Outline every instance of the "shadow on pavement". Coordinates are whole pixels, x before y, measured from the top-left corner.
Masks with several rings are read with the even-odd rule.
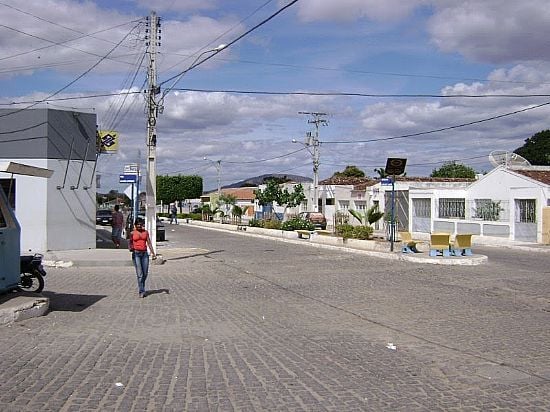
[[[158,289],[156,290],[149,290],[146,292],[146,296],[148,296],[156,294],[170,294],[170,293],[169,289]]]
[[[104,229],[96,226],[96,249],[115,249],[115,245],[112,241],[111,234],[111,228],[106,225]],[[121,242],[120,249],[127,249],[128,245],[127,241],[123,235]]]
[[[80,312],[84,310],[106,297],[106,295],[90,295],[70,294],[58,293],[46,291],[41,294],[50,299],[49,307],[50,311],[63,311]]]
[[[184,256],[168,258],[164,258],[166,262],[167,261],[174,261],[191,258],[199,256],[203,256],[210,257],[212,254],[224,252],[226,250],[218,250],[216,251],[211,251],[196,253],[191,254]],[[161,253],[162,255],[162,250]]]

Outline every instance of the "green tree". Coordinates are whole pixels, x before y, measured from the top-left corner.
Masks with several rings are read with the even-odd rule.
[[[157,199],[163,203],[168,204],[177,200],[181,200],[198,198],[201,196],[203,189],[203,184],[202,177],[196,175],[190,176],[179,175],[175,176],[157,176]]]
[[[276,180],[271,179],[266,182],[266,187],[263,191],[259,189],[254,191],[256,198],[261,206],[271,206],[275,203],[280,206],[284,206],[285,210],[289,207],[294,207],[299,205],[305,198],[303,187],[301,184],[296,185],[293,191],[291,192],[286,189],[282,190]]]
[[[455,178],[466,178],[475,179],[476,173],[474,169],[468,166],[459,163],[453,162],[447,162],[438,169],[434,169],[429,177]]]
[[[359,177],[361,178],[366,176],[364,171],[363,171],[356,166],[352,165],[349,165],[345,167],[345,169],[341,172],[335,172],[332,177],[334,178],[341,177]]]
[[[528,160],[533,165],[550,166],[550,130],[543,130],[526,139],[524,145],[514,150],[514,153],[518,154]]]

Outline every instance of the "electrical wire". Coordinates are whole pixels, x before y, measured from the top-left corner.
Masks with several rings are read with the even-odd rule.
[[[109,40],[94,36],[96,34],[103,31],[109,30],[111,29],[102,30],[98,32],[92,34],[88,34],[70,27],[62,25],[53,21],[44,18],[36,15],[29,12],[3,2],[0,2],[0,5],[9,8],[18,12],[32,17],[38,20],[40,20],[50,24],[73,32],[83,35],[81,38],[85,37],[89,37],[112,44],[116,44]],[[129,24],[137,21],[133,21],[123,24]]]
[[[179,61],[165,70],[160,74],[167,72],[194,56],[200,53],[216,42],[224,36],[234,30],[238,26],[247,20],[255,14],[260,10],[273,1],[274,0],[268,0],[258,7],[246,17],[242,19],[236,24],[229,29],[224,32],[196,51],[191,55],[186,56],[185,58]]]
[[[137,24],[104,56],[101,57],[97,62],[84,72],[76,78],[60,89],[51,94],[47,97],[32,104],[24,108],[18,109],[8,113],[0,114],[0,118],[12,115],[28,109],[35,106],[40,103],[47,101],[52,97],[53,97],[65,90],[90,72],[109,56],[113,52],[134,30],[140,24]]]
[[[188,88],[176,88],[172,90],[187,92],[220,93],[255,95],[278,95],[317,96],[355,97],[390,98],[476,98],[523,98],[546,97],[550,97],[550,94],[482,94],[478,95],[474,94],[450,94],[446,95],[436,94],[383,94],[369,93],[347,92],[287,92],[265,91],[254,91],[227,89],[223,90]]]
[[[230,42],[222,49],[216,51],[210,55],[199,61],[193,64],[186,69],[179,73],[160,83],[160,87],[161,86],[175,79],[179,79],[174,83],[174,85],[188,72],[198,66],[204,63],[221,52],[234,44],[257,29],[265,24],[290,7],[300,0],[292,0],[291,2],[284,6],[268,17]]]
[[[506,117],[525,112],[549,105],[550,105],[550,101],[544,103],[532,106],[511,112],[482,119],[446,127],[426,131],[390,137],[361,140],[341,141],[319,141],[323,144],[340,144],[361,143],[365,143],[381,141],[386,141],[414,137],[436,133],[443,131],[451,130],[482,123]]]
[[[269,161],[289,156],[296,153],[297,153],[307,149],[305,147],[300,149],[278,156],[266,159],[257,160],[253,161],[239,161],[241,162],[233,161],[223,161],[222,159],[222,163],[227,164],[247,164],[260,163]]]

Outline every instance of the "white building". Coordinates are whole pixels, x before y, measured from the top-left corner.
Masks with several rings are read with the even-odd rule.
[[[488,239],[550,244],[550,167],[533,166],[519,167],[511,167],[499,166],[463,190],[454,190],[434,189],[430,190],[420,189],[411,190],[410,199],[412,206],[410,211],[411,231],[419,233],[444,232],[453,234],[460,233],[470,233]]]
[[[16,162],[55,171],[50,179],[0,173],[0,184],[5,191],[10,193],[10,199],[21,228],[21,253],[42,252],[53,250],[96,248],[95,214],[96,210],[96,187],[94,174],[96,161],[96,114],[46,109],[9,110],[2,109],[0,115],[0,160]]]

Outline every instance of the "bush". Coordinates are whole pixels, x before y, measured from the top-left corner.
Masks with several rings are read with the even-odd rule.
[[[264,222],[265,221],[256,219],[253,219],[249,220],[249,226],[252,227],[258,227],[263,228],[264,226]]]
[[[372,238],[373,230],[374,229],[370,226],[355,226],[353,230],[353,238],[358,239],[364,239],[362,240],[370,239]]]
[[[346,224],[337,225],[335,229],[336,235],[340,236],[344,239],[353,238],[353,236],[354,226],[350,224],[344,223]]]
[[[282,224],[281,223],[279,220],[266,220],[265,222],[264,220],[264,225],[263,227],[267,229],[281,229]]]
[[[281,229],[286,231],[301,230],[314,230],[314,225],[310,221],[303,219],[299,217],[294,217],[282,223]]]
[[[372,226],[363,226],[365,225],[358,226],[354,226],[349,224],[336,225],[336,232],[337,236],[341,236],[342,238],[347,239],[351,238],[364,240],[372,238],[373,230]]]

